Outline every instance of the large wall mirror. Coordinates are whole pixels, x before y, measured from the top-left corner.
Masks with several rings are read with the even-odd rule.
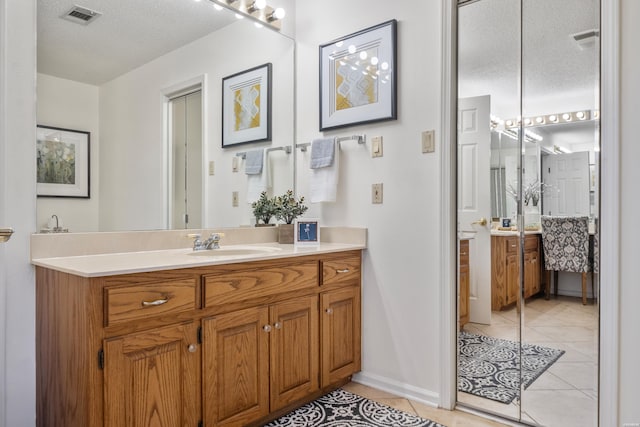
[[[267,150],[268,178],[258,184],[279,195],[294,187],[293,157],[289,149],[294,142],[295,41],[289,35],[294,27],[292,10],[282,23],[282,31],[260,28],[250,19],[239,19],[229,10],[215,7],[210,1],[129,0],[86,0],[82,7],[101,13],[87,24],[65,17],[74,6],[74,2],[65,0],[38,0],[38,40],[37,121],[42,126],[90,132],[90,198],[37,197],[37,230],[50,231],[55,227],[72,232],[143,230],[177,228],[235,227],[252,224],[250,199],[257,186],[250,187],[241,153],[258,149]],[[222,143],[223,78],[271,63],[271,138],[267,141],[231,145]],[[279,0],[268,5],[286,8],[294,4],[289,0]],[[91,15],[88,11],[79,10],[75,15]]]
[[[458,217],[459,265],[458,404],[531,425],[596,426],[598,422],[598,318],[599,116],[599,32],[600,0],[459,0],[458,5]]]

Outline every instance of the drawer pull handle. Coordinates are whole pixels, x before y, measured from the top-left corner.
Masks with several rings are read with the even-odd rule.
[[[159,306],[165,304],[169,301],[169,297],[164,297],[164,298],[153,301],[143,301],[141,306],[146,307]]]
[[[263,325],[263,330],[268,333],[268,331],[269,333],[272,329],[271,325],[268,325],[268,324],[264,326]]]
[[[325,311],[326,313],[330,315],[333,314],[333,309],[331,308],[327,308]]]
[[[197,351],[197,345],[195,344],[190,344],[188,347],[188,351],[191,353],[193,353]]]
[[[460,255],[466,256],[467,254],[467,252],[461,252]]]
[[[276,329],[280,329],[282,328],[282,324],[280,322],[276,322],[274,325],[275,330]]]
[[[350,271],[349,267],[344,269],[338,269],[335,271],[339,274],[349,273]]]

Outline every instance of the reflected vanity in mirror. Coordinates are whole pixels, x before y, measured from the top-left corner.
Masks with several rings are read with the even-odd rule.
[[[589,247],[587,273],[595,287],[585,287],[581,273],[559,271],[558,295],[549,292],[551,280],[547,278],[545,234],[542,217],[588,217],[591,242],[597,241],[599,209],[599,1],[561,2],[550,0],[471,0],[458,1],[458,217],[459,263],[458,405],[530,425],[598,425],[598,329],[597,252]]]
[[[232,12],[207,1],[161,2],[146,0],[93,0],[87,5],[99,13],[89,22],[80,24],[64,18],[72,4],[38,0],[38,47],[37,124],[91,132],[90,161],[91,198],[84,200],[42,197],[37,200],[37,229],[46,229],[53,214],[57,215],[60,225],[72,232],[229,227],[253,225],[243,161],[237,152],[291,146],[294,142],[294,78],[295,43],[285,32],[294,25],[283,19],[281,31],[258,27],[251,19],[237,19]],[[224,78],[264,64],[271,64],[271,140],[222,148],[222,82]],[[271,180],[264,184],[276,195],[294,187],[294,157],[284,150],[270,150],[264,167]],[[287,7],[289,0],[268,1],[272,7]]]

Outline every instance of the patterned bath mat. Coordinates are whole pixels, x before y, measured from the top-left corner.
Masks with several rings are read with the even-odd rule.
[[[343,390],[338,389],[264,426],[267,427],[377,427],[445,427],[434,422],[397,410]]]
[[[532,384],[540,375],[562,356],[566,352],[556,349],[523,343],[521,347],[517,342],[464,332],[461,332],[458,337],[459,358],[458,367],[458,390],[494,400],[507,404],[511,403],[518,394],[520,374],[519,369],[520,360],[522,364],[522,382],[525,388]],[[522,358],[520,358],[520,348],[522,352]]]

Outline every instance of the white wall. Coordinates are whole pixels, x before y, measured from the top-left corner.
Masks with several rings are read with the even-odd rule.
[[[99,157],[98,87],[86,84],[42,74],[37,74],[37,124],[42,125],[90,132],[90,199],[56,198],[42,197],[37,199],[37,229],[46,228],[47,223],[53,214],[57,215],[62,225],[71,232],[98,231],[99,187]]]
[[[250,209],[246,202],[246,177],[242,162],[238,173],[231,173],[232,159],[237,152],[263,147],[292,145],[293,139],[293,41],[266,29],[257,29],[251,23],[244,21],[233,24],[155,60],[100,87],[100,159],[101,205],[100,230],[127,230],[157,229],[165,227],[163,200],[165,177],[165,149],[163,143],[163,90],[206,74],[205,110],[203,117],[205,128],[203,139],[206,149],[203,171],[208,171],[208,160],[215,160],[215,175],[206,177],[205,185],[207,213],[205,227],[236,226],[249,223]],[[226,149],[221,149],[221,132],[222,78],[268,62],[273,63],[273,135],[271,143],[249,144]],[[293,156],[274,151],[271,155],[274,194],[282,193],[293,186]],[[232,190],[240,193],[240,207],[231,208]]]
[[[35,88],[35,37],[36,11],[35,0],[0,0],[0,226],[12,226],[16,232],[9,242],[0,245],[0,427],[35,426],[35,291],[33,269],[29,262],[29,236],[35,229],[35,127],[36,123]]]
[[[640,53],[637,47],[637,41],[640,37],[640,29],[637,24],[640,14],[640,3],[635,0],[621,0],[621,71],[620,104],[621,116],[620,143],[621,211],[620,262],[620,385],[619,391],[620,425],[624,423],[640,423],[640,405],[638,405],[638,384],[640,384],[640,365],[637,358],[640,353],[640,333],[637,328],[640,323],[640,311],[637,306],[640,299],[640,289],[637,270],[640,238],[640,229],[637,225],[640,211],[640,199],[638,195],[638,182],[640,182],[640,170],[638,163],[640,156],[640,146],[638,142],[638,121],[636,115],[640,107]]]
[[[449,171],[440,171],[440,121],[441,13],[440,2],[416,0],[374,3],[364,0],[340,1],[328,0],[321,2],[305,1],[297,4],[296,35],[298,51],[297,141],[309,141],[318,136],[318,45],[394,18],[398,20],[398,120],[332,131],[324,134],[340,136],[366,132],[369,142],[372,136],[383,136],[383,157],[371,159],[369,143],[366,147],[345,141],[340,156],[340,185],[337,203],[312,207],[306,216],[319,216],[324,224],[368,227],[368,249],[364,256],[363,323],[363,370],[359,380],[371,382],[380,381],[387,386],[397,387],[422,399],[437,402],[440,370],[438,357],[439,329],[440,249],[439,234],[440,211],[439,200],[440,175]],[[436,129],[436,154],[421,154],[421,131]],[[371,205],[371,187],[372,183],[384,183],[384,204]],[[308,171],[304,156],[298,152],[298,182],[305,183]],[[297,190],[304,195],[308,188],[302,183]]]
[[[365,258],[364,327],[364,374],[375,374],[427,390],[438,390],[438,279],[437,230],[440,219],[436,183],[441,173],[435,155],[422,156],[413,148],[419,128],[436,128],[439,78],[438,67],[431,59],[440,57],[438,34],[440,12],[432,2],[410,1],[410,12],[397,11],[391,3],[379,5],[365,17],[360,13],[370,5],[360,0],[339,5],[334,2],[298,6],[299,14],[304,20],[298,29],[305,52],[298,76],[302,82],[317,74],[317,44],[396,16],[400,21],[401,50],[400,121],[367,127],[367,133],[385,135],[385,158],[372,160],[352,148],[345,155],[344,184],[346,191],[337,205],[323,209],[323,220],[329,224],[363,225],[369,227],[370,247]],[[28,252],[28,235],[35,227],[35,131],[35,0],[0,0],[0,190],[0,221],[18,230],[11,242],[0,247],[0,360],[0,402],[0,426],[33,426],[35,409],[34,287]],[[640,207],[636,185],[640,180],[640,170],[635,166],[640,153],[637,142],[635,114],[640,90],[640,53],[633,47],[640,34],[637,21],[640,16],[640,5],[634,0],[622,0],[621,133],[621,175],[622,185],[621,220],[624,232],[620,239],[620,349],[619,424],[640,422],[640,408],[637,404],[637,385],[640,381],[640,367],[637,362],[640,343],[638,336],[640,289],[635,268],[640,230],[634,226]],[[301,89],[299,98],[300,136],[307,138],[317,135],[317,96],[312,84]],[[370,183],[385,181],[385,205],[369,206]],[[425,188],[399,188],[408,182],[424,183]],[[422,76],[425,82],[421,91],[409,90],[416,86]],[[340,5],[341,14],[329,15],[329,10],[337,10]]]

